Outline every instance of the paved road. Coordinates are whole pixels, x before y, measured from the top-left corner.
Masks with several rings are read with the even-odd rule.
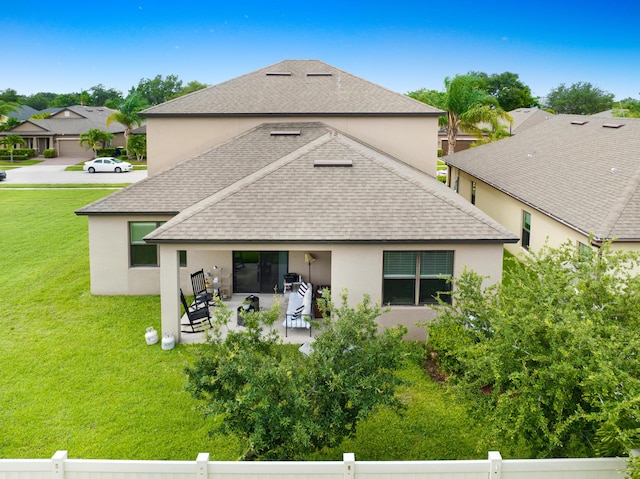
[[[11,169],[5,169],[8,178],[1,183],[4,184],[111,184],[134,183],[141,180],[147,176],[147,170],[135,170],[131,172],[119,173],[96,173],[92,174],[84,171],[64,171],[68,165],[76,164],[84,160],[78,158],[62,158],[48,159],[38,164]]]

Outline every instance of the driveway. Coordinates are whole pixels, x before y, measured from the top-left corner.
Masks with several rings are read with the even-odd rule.
[[[1,184],[111,184],[134,183],[147,177],[147,170],[135,170],[130,172],[120,173],[96,173],[92,174],[84,171],[64,171],[67,166],[79,163],[87,159],[79,158],[60,157],[58,158],[47,159],[35,165],[23,166],[13,169],[4,169],[7,173],[7,179],[0,183]]]

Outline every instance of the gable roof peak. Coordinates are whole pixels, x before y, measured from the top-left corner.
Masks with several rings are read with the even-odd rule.
[[[155,106],[143,111],[142,115],[150,117],[157,116],[258,116],[272,117],[276,115],[289,116],[331,116],[352,115],[395,116],[441,116],[444,112],[407,96],[384,88],[319,60],[284,60],[263,68]]]

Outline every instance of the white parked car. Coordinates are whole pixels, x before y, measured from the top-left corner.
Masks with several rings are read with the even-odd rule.
[[[84,162],[83,170],[90,172],[88,173],[101,172],[116,172],[116,173],[132,171],[133,167],[129,162],[124,161],[111,157],[101,157],[96,159]]]

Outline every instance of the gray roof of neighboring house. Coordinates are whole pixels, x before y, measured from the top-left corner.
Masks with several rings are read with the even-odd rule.
[[[519,108],[508,112],[511,116],[513,120],[510,128],[511,134],[515,135],[550,118],[553,114],[535,107],[531,107],[529,108]]]
[[[324,124],[316,123],[263,124],[205,153],[78,210],[76,214],[178,214],[149,236],[150,241],[200,242],[515,242],[518,238],[434,178],[378,151]],[[351,161],[352,166],[313,166],[316,160]],[[273,131],[300,131],[299,135],[273,135]]]
[[[551,115],[548,119],[512,137],[447,156],[446,162],[567,225],[585,234],[593,233],[597,241],[615,238],[622,241],[640,241],[640,119],[619,118],[615,119],[575,115]],[[624,125],[616,129],[604,125]]]
[[[78,135],[91,129],[98,129],[112,133],[120,133],[124,132],[125,128],[121,123],[113,122],[107,127],[106,122],[106,118],[112,113],[118,111],[104,107],[90,107],[77,105],[59,109],[51,114],[58,115],[65,110],[69,110],[76,114],[81,116],[81,118],[73,117],[66,118],[62,116],[51,118],[27,120],[25,123],[34,125],[36,127],[32,130],[25,130],[24,124],[21,128],[20,135]]]
[[[395,115],[440,116],[442,111],[401,94],[394,92],[317,60],[286,60],[276,64],[158,105],[141,112],[142,116],[173,116],[192,115],[215,116],[257,116],[292,115],[296,116],[315,115]]]
[[[33,115],[41,112],[29,106],[25,105],[22,105],[17,108],[17,111],[12,111],[8,112],[7,116],[10,117],[16,118],[19,120],[24,121],[28,119]]]

